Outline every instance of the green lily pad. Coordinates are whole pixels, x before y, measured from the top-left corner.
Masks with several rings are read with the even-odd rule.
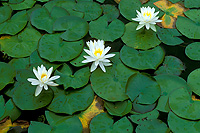
[[[117,19],[115,19],[108,25],[107,19],[104,17],[100,17],[98,20],[92,21],[89,23],[90,28],[89,33],[92,38],[95,38],[106,41],[112,41],[112,42],[117,39],[121,37],[124,33],[125,27],[122,21],[121,21]]]
[[[32,52],[36,50],[37,48],[38,42],[41,37],[41,34],[36,30],[32,28],[27,28],[19,34],[15,36],[12,36],[8,38],[2,39],[0,39],[1,49],[3,51],[7,54],[12,57],[23,57],[30,56]]]
[[[188,18],[180,16],[179,15],[176,22],[176,26],[177,28],[182,34],[191,39],[200,39],[200,35],[199,30],[200,30],[200,26],[199,24],[195,22],[190,19],[189,18],[191,17]]]
[[[54,94],[54,98],[51,103],[47,108],[51,111],[58,113],[64,113],[72,115],[75,112],[85,110],[92,102],[94,98],[94,92],[92,90],[90,85],[87,86],[81,89],[75,90],[68,90],[67,92],[64,90],[59,89],[57,88],[53,88]],[[69,94],[66,94],[67,93]]]
[[[178,45],[184,42],[182,39],[181,39],[177,37],[182,35],[175,29],[168,29],[160,28],[157,33],[159,39],[164,43],[171,46]]]
[[[125,45],[126,46],[123,46],[120,52],[120,58],[124,64],[132,68],[141,70],[152,69],[156,69],[162,62],[164,58],[165,54],[164,50],[159,46],[154,48],[154,49],[143,51],[138,51],[133,48],[129,47]]]
[[[131,111],[132,107],[132,103],[128,100],[124,100],[126,101],[118,102],[112,102],[104,101],[104,105],[107,110],[109,114],[116,116],[123,116],[127,114]]]
[[[152,119],[154,120],[146,121],[143,122],[137,126],[135,131],[138,133],[146,133],[144,132],[149,133],[170,133],[170,130],[165,123],[160,120],[156,119]]]
[[[2,94],[1,96],[0,94],[0,121],[1,119],[1,118],[4,114],[5,110],[5,101]]]
[[[23,0],[23,2],[17,4],[13,3],[8,3],[8,5],[13,9],[11,10],[22,10],[32,8],[33,6],[36,2],[35,0]],[[6,5],[7,5],[7,3],[2,3]]]
[[[196,69],[190,73],[187,79],[187,82],[190,87],[191,87],[192,91],[198,95],[200,95],[200,89],[199,91],[200,84],[198,80],[200,76],[199,73],[200,75],[200,69]]]
[[[97,95],[106,100],[112,102],[119,101],[123,101],[127,99],[128,99],[128,97],[125,92],[125,89],[128,78],[133,74],[137,72],[123,65],[119,59],[119,53],[115,53],[117,54],[112,58],[111,59],[113,62],[113,66],[109,67],[106,68],[107,72],[105,73],[100,70],[100,68],[97,68],[91,75],[90,79],[92,86],[92,88]]]
[[[199,119],[198,121],[193,121],[181,118],[176,115],[172,112],[170,111],[168,115],[168,123],[169,127],[172,131],[173,132],[192,132],[196,133],[200,132],[200,129],[198,128],[200,124],[200,123]]]
[[[119,132],[123,132],[132,133],[133,131],[133,127],[129,120],[125,117],[122,118],[113,124],[114,121],[113,120],[107,113],[102,113],[94,117],[90,123],[90,129],[91,133],[102,132],[112,132],[110,133]]]
[[[19,12],[18,12],[11,17],[11,18],[4,22],[0,24],[0,34],[5,34],[14,35],[21,31],[26,25],[27,23],[28,18],[27,15],[26,11],[21,11]]]
[[[193,21],[197,23],[197,24],[200,23],[200,19],[199,15],[196,15],[200,13],[200,10],[198,9],[189,9],[191,10],[186,10],[188,11],[184,12],[185,15]]]
[[[84,13],[84,17],[83,18],[87,21],[95,20],[96,19],[102,14],[102,10],[101,6],[97,3],[96,2],[84,1],[80,1],[82,2],[78,2],[74,7],[74,10],[77,11],[82,12]]]
[[[9,3],[12,4],[18,4],[23,2],[23,0],[9,0]]]
[[[8,63],[11,65],[16,69],[14,70],[27,69],[28,68],[30,64],[29,59],[30,59],[28,56],[27,58],[23,58],[13,59]]]
[[[133,0],[121,0],[119,4],[119,9],[121,14],[127,19],[131,21],[132,21],[132,18],[135,18],[137,14],[136,11],[137,10],[139,10],[142,5],[140,1],[138,0],[139,1]]]
[[[3,117],[2,115],[2,119],[6,117],[7,116],[9,116],[11,120],[11,121],[15,121],[21,114],[21,110],[18,108],[16,106],[10,98],[6,103],[5,106],[5,111]]]
[[[55,75],[60,75],[60,77],[56,82],[59,84],[63,84],[64,86],[65,91],[67,88],[71,87],[75,89],[82,87],[88,83],[90,75],[89,67],[86,67],[81,69],[77,71],[73,74],[72,75],[72,71],[70,67],[66,64],[64,64],[61,70],[55,72]]]
[[[173,75],[159,75],[154,77],[160,86],[161,90],[161,95],[158,101],[158,105],[157,105],[156,109],[163,112],[169,112],[170,110],[168,102],[168,100],[170,93],[174,91],[175,89],[182,88],[188,88],[188,86],[185,80],[180,77]]]
[[[80,67],[85,65],[89,63],[82,63],[83,59],[84,60],[86,59],[82,56],[86,56],[88,54],[83,50],[80,55],[71,61],[70,60],[70,64],[71,64],[76,67]]]
[[[129,78],[129,79],[126,85],[126,93],[133,102],[137,97],[137,103],[144,104],[153,104],[160,96],[161,91],[160,87],[153,77],[151,77],[145,74],[137,73],[133,75]]]
[[[181,89],[177,89],[172,92],[169,97],[169,102],[170,108],[174,113],[180,117],[192,120],[196,120],[200,119],[200,113],[199,115],[200,106],[200,102],[198,101],[193,101],[191,97],[191,93],[189,94],[188,90],[184,88],[179,88]]]
[[[40,39],[39,44],[39,46],[38,50],[40,55],[42,58],[46,59],[51,62],[56,61],[61,61],[63,62],[71,60],[77,57],[82,51],[84,45],[83,40],[78,41],[74,42],[69,42],[63,41],[60,37],[61,34],[46,34]]]
[[[66,32],[62,33],[60,37],[65,40],[68,41],[74,41],[78,40],[82,38],[88,33],[89,27],[88,23],[84,19],[74,16],[64,16],[66,17],[62,17],[56,20],[54,24],[53,30],[56,31],[64,31]]]
[[[200,48],[200,42],[195,42],[190,44],[186,47],[185,52],[185,53],[187,56],[188,57],[193,60],[200,60],[200,52],[199,54]]]
[[[159,112],[157,110],[153,110],[153,111],[145,113],[146,114],[136,114],[129,116],[130,120],[135,123],[137,124],[141,124],[145,121],[149,121],[153,119],[157,119],[159,115]]]
[[[104,3],[105,0],[97,0],[98,2],[103,3]]]
[[[200,3],[199,0],[184,0],[184,6],[188,8],[199,8],[200,7]],[[196,15],[196,14],[195,13],[195,15]]]
[[[39,8],[35,10],[31,13],[31,18],[30,16],[31,23],[32,25],[39,29],[47,31],[49,33],[53,33],[53,25],[57,18],[63,17],[64,16],[69,15],[67,11],[63,8],[59,7],[53,7],[50,13],[45,7],[41,7],[43,8]]]
[[[2,23],[9,19],[11,17],[12,9],[11,10],[10,6],[6,6],[8,5],[0,7],[0,23]]]
[[[179,76],[184,69],[185,71],[185,67],[182,61],[176,57],[174,56],[165,56],[165,58],[162,66],[159,67],[157,71],[155,71],[156,76],[157,75],[162,74],[176,75]]]
[[[121,38],[122,40],[126,45],[136,49],[140,49],[145,50],[155,47],[161,43],[159,39],[157,38],[156,34],[153,30],[149,30],[143,29],[137,31],[136,28],[138,24],[134,22],[131,22],[125,25],[126,29],[124,34]]]
[[[118,18],[120,14],[118,9],[113,5],[109,4],[104,4],[106,5],[101,5],[101,6],[103,10],[103,15],[104,13],[103,17],[105,17],[108,22],[110,22]]]
[[[51,131],[51,126],[43,123],[42,122],[32,121],[31,120],[30,125],[28,129],[28,132],[31,133],[42,133],[40,132],[46,133],[50,133]]]
[[[12,65],[2,62],[0,62],[0,73],[1,71],[0,77],[1,81],[0,79],[0,92],[7,84],[12,83],[14,82],[13,78],[15,77],[16,73],[14,67]]]

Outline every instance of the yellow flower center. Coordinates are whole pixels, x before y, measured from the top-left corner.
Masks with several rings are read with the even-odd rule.
[[[151,19],[152,15],[151,12],[147,12],[143,13],[144,18],[146,16],[150,16]]]
[[[41,79],[48,76],[47,75],[46,73],[42,73],[41,78]]]
[[[103,49],[102,51],[99,47],[99,49],[95,49],[94,55],[97,56],[99,52],[100,55],[100,57],[103,52]]]

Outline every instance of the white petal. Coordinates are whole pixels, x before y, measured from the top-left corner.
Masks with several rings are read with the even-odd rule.
[[[108,59],[101,59],[98,61],[105,62],[110,62],[110,60]]]
[[[144,24],[139,25],[141,24],[139,24],[136,29],[137,30],[141,29],[144,25]]]
[[[108,54],[103,57],[105,58],[110,58],[116,55],[114,54]]]
[[[47,74],[47,78],[49,78],[51,76],[53,69],[53,67],[52,67],[48,70]]]
[[[35,91],[35,96],[37,96],[41,93],[42,89],[43,88],[38,85]]]
[[[82,63],[85,63],[94,62],[90,60],[85,59],[87,60],[83,60]]]
[[[154,31],[156,32],[156,28],[155,25],[150,25],[150,28]]]
[[[55,83],[51,81],[46,83],[46,84],[50,86],[58,86],[60,85]]]
[[[107,46],[104,50],[104,55],[112,48],[108,46],[108,48]]]
[[[48,90],[48,87],[45,83],[44,88],[46,90]]]
[[[35,75],[38,79],[40,79],[40,75],[39,75],[37,70],[34,68],[33,67],[33,71]]]
[[[98,67],[99,61],[99,60],[97,60],[94,62],[96,67],[97,65]]]
[[[148,24],[147,22],[146,25],[145,25],[147,30],[149,30],[150,26],[149,22]]]
[[[132,18],[132,20],[137,21],[142,21],[138,18]]]
[[[30,82],[39,81],[36,79],[30,78],[26,79]]]
[[[53,76],[48,80],[50,81],[55,80],[61,77],[58,75],[55,76]]]
[[[111,66],[112,64],[111,63],[103,62],[104,66]]]
[[[95,62],[93,62],[91,66],[90,72],[93,72],[97,67],[95,64]]]
[[[93,57],[92,53],[90,53],[92,52],[86,49],[83,50],[89,55]]]
[[[83,57],[87,59],[85,60],[95,61],[96,59],[90,56],[85,56]]]
[[[99,65],[103,72],[106,72],[105,68],[102,62],[100,62]]]

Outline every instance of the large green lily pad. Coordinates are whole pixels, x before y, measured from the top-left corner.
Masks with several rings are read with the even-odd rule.
[[[75,16],[64,16],[66,17],[62,17],[56,20],[54,24],[53,30],[56,31],[66,31],[60,35],[61,38],[67,41],[74,41],[79,40],[85,36],[88,32],[89,28],[89,26],[86,20],[83,19]]]
[[[23,57],[30,56],[32,52],[36,50],[37,48],[38,42],[41,37],[41,34],[36,30],[32,28],[27,28],[19,34],[17,35],[2,39],[0,39],[1,49],[3,51],[9,55],[9,56],[14,57]]]
[[[185,7],[190,8],[199,8],[200,7],[200,3],[199,0],[184,0],[184,3]],[[196,15],[196,14],[195,13],[195,15]]]
[[[29,67],[30,63],[29,61],[30,59],[28,56],[27,58],[23,58],[13,59],[8,63],[11,65],[16,69],[14,70],[27,69]]]
[[[144,28],[139,30],[136,30],[136,28],[138,24],[134,22],[130,22],[125,25],[126,29],[124,34],[121,38],[122,40],[126,45],[136,49],[140,49],[145,50],[155,47],[161,43],[161,41],[157,38],[156,33],[152,30],[145,30]]]
[[[112,42],[117,39],[121,37],[124,33],[125,28],[124,23],[117,19],[115,19],[108,25],[107,19],[105,17],[101,17],[97,20],[93,21],[91,21],[89,25],[90,27],[89,34],[90,32],[91,37],[106,41],[112,41]]]
[[[0,83],[0,90],[2,90],[7,84],[12,83],[14,82],[13,78],[15,77],[16,73],[14,67],[12,65],[2,62],[0,62],[0,74],[1,72],[0,76],[0,80],[1,78]]]
[[[162,48],[158,46],[153,49],[144,51],[138,51],[133,48],[129,47],[125,45],[126,46],[123,46],[120,52],[120,57],[123,63],[128,66],[132,68],[141,70],[150,69],[156,69],[162,62],[164,58],[165,53]]]
[[[78,41],[74,42],[69,42],[63,41],[60,37],[61,34],[46,34],[40,39],[39,43],[39,47],[38,50],[41,57],[45,59],[46,59],[51,62],[56,61],[61,61],[63,62],[68,61],[72,59],[77,57],[82,51],[84,44],[83,45],[83,40]]]
[[[58,88],[53,88],[54,94],[54,98],[51,103],[47,108],[52,111],[58,113],[64,113],[72,115],[75,112],[85,110],[92,102],[94,98],[94,92],[92,90],[90,85],[87,86],[81,89],[77,90],[67,90],[69,91],[62,90]]]
[[[31,133],[42,133],[40,132],[50,133],[51,131],[51,126],[43,123],[42,122],[32,121],[31,120],[30,125],[28,129],[28,132]]]
[[[185,53],[190,59],[195,60],[200,60],[200,51],[199,53],[200,49],[200,42],[195,42],[190,44],[186,47],[185,52]]]
[[[8,5],[4,6],[1,6],[0,9],[0,23],[2,23],[9,19],[11,17],[12,9],[11,10],[10,6],[6,6]]]

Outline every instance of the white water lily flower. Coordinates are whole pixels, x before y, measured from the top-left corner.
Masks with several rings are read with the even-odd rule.
[[[140,22],[139,23],[139,24],[136,29],[137,30],[141,29],[144,25],[148,31],[150,27],[153,31],[157,32],[156,31],[156,30],[155,26],[156,22],[162,22],[162,20],[158,20],[159,17],[156,17],[156,16],[159,12],[159,11],[155,13],[154,14],[155,10],[155,9],[148,6],[149,7],[142,7],[141,9],[141,13],[137,10],[135,11],[139,14],[137,14],[137,18],[132,18],[132,20]]]
[[[109,46],[105,48],[104,43],[104,41],[102,40],[95,41],[94,39],[94,42],[90,40],[91,41],[86,42],[86,43],[89,48],[89,50],[85,49],[83,50],[90,56],[85,56],[83,57],[87,59],[81,62],[84,63],[93,62],[90,70],[92,73],[98,66],[99,65],[103,72],[107,72],[106,71],[104,66],[111,66],[110,60],[106,59],[114,56],[116,55],[114,54],[108,54],[106,55],[111,48],[110,46],[109,48]]]
[[[38,85],[35,92],[35,96],[38,96],[41,92],[44,86],[45,91],[46,90],[48,90],[48,86],[47,85],[52,86],[56,86],[60,85],[55,83],[51,80],[55,80],[61,77],[59,76],[53,76],[50,78],[51,75],[53,70],[53,67],[52,67],[47,71],[45,67],[42,64],[40,68],[38,65],[38,72],[35,67],[34,69],[33,67],[33,71],[35,75],[38,78],[36,79],[30,78],[26,79],[30,82],[31,82],[32,85]]]

